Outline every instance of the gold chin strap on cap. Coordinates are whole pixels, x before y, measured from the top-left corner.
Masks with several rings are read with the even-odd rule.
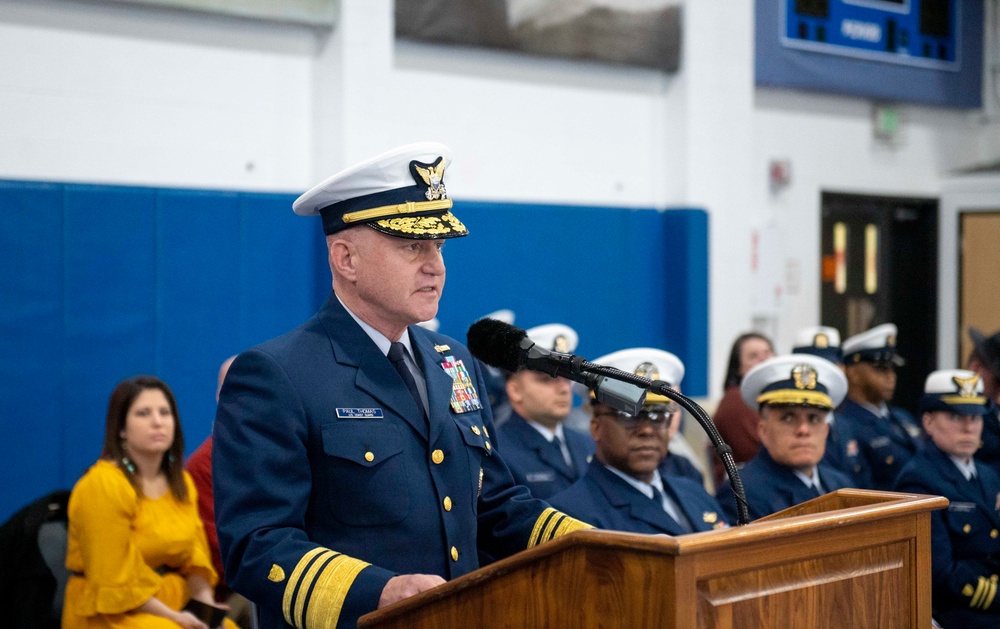
[[[375,219],[388,217],[403,214],[412,214],[430,211],[451,209],[453,205],[452,198],[429,201],[408,202],[345,213],[341,220],[346,224],[357,222],[366,222]]]

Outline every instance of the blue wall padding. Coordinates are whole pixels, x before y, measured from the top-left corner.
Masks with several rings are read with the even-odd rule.
[[[0,427],[0,521],[28,502],[56,488],[69,488],[100,454],[108,395],[119,380],[141,373],[153,373],[169,383],[177,397],[189,454],[209,434],[214,416],[216,373],[224,358],[296,326],[312,315],[330,292],[330,279],[320,220],[295,216],[289,209],[295,195],[5,181],[0,181]],[[470,228],[472,236],[447,242],[448,279],[439,314],[442,332],[463,340],[470,322],[501,307],[515,310],[520,328],[559,320],[576,328],[581,340],[577,353],[592,359],[620,348],[647,345],[675,351],[686,363],[685,392],[702,396],[707,390],[707,213],[694,209],[659,211],[611,208],[459,202],[454,211]]]
[[[445,249],[448,279],[438,316],[442,332],[463,340],[470,322],[498,309],[514,310],[517,326],[525,329],[555,321],[572,326],[581,337],[576,353],[592,360],[621,348],[649,346],[676,352],[688,369],[682,386],[686,393],[703,396],[707,390],[708,326],[708,251],[707,212],[695,209],[656,211],[637,209],[457,202],[454,211],[471,231],[468,237],[449,241]]]

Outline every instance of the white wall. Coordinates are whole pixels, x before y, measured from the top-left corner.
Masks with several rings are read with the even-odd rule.
[[[310,182],[311,110],[311,63],[317,44],[317,33],[306,28],[151,9],[38,0],[30,3],[0,2],[0,160],[0,177],[8,178],[247,189],[300,189]]]
[[[777,308],[761,319],[785,351],[798,327],[819,323],[819,203],[822,190],[935,197],[951,169],[999,156],[997,119],[946,109],[904,106],[901,140],[891,147],[873,140],[868,100],[754,88],[753,79],[753,3],[686,2],[681,72],[676,75],[476,50],[394,42],[392,0],[344,0],[334,33],[294,25],[143,8],[48,0],[0,4],[0,178],[297,191],[360,159],[407,141],[435,139],[452,145],[456,158],[448,178],[451,193],[462,198],[639,207],[700,206],[711,211],[711,392],[719,391],[730,341],[762,313],[753,296],[760,286],[776,282],[786,289]],[[750,271],[751,233],[778,234],[782,246],[767,248],[779,277],[755,277]],[[776,157],[792,164],[792,185],[775,195],[768,190],[767,166]]]

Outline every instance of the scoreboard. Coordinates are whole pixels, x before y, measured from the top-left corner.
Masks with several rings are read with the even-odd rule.
[[[960,61],[961,15],[958,11],[958,0],[785,0],[782,42],[785,46],[825,53],[851,56],[885,62],[957,71]]]
[[[965,108],[981,108],[984,64],[984,0],[755,0],[754,29],[754,73],[756,85],[869,98],[877,101]]]

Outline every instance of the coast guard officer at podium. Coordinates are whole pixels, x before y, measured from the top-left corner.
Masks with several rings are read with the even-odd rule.
[[[261,627],[353,627],[361,615],[477,569],[479,549],[499,559],[587,525],[559,513],[517,484],[493,445],[494,428],[480,367],[459,342],[415,325],[435,317],[445,277],[442,247],[447,238],[466,236],[468,230],[454,214],[443,176],[452,156],[444,145],[423,142],[387,152],[331,177],[301,196],[292,206],[297,214],[322,216],[334,289],[320,311],[297,329],[247,351],[235,359],[222,388],[215,427],[213,462],[218,530],[228,583],[259,606]]]

